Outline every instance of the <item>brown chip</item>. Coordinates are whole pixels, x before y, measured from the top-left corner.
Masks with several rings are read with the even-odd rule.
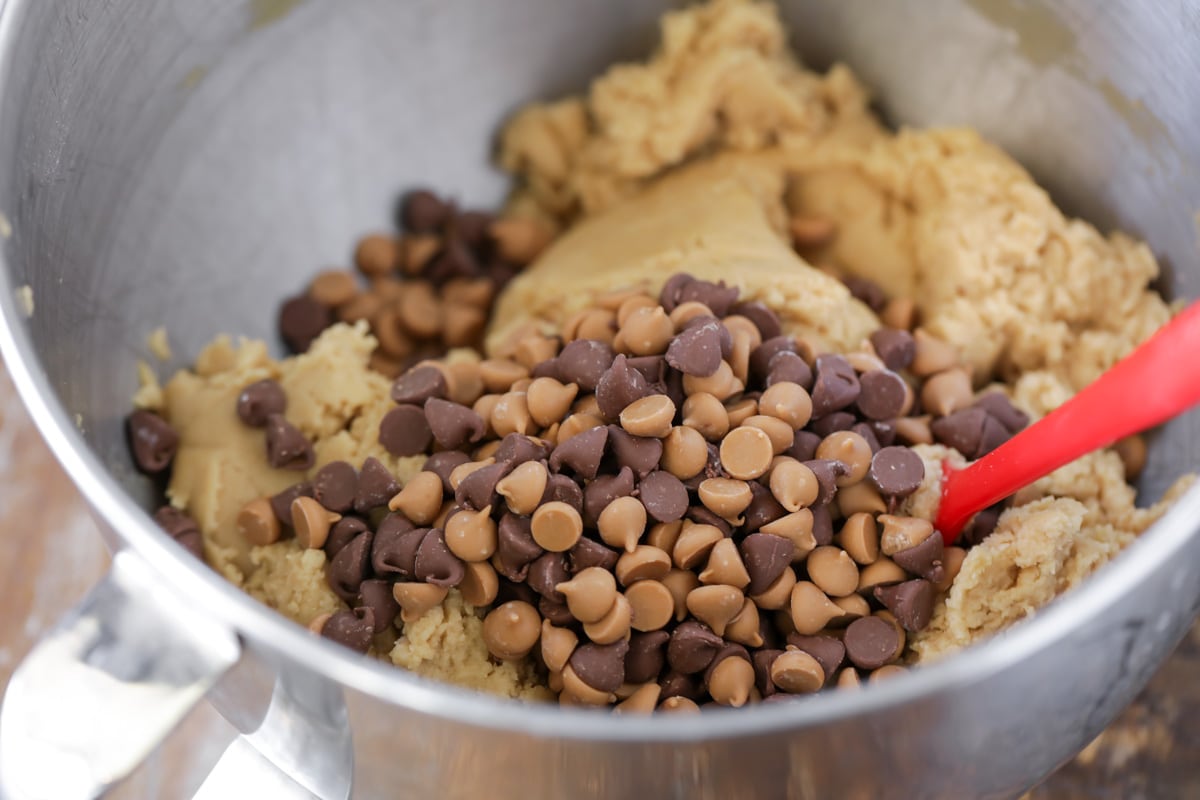
[[[163,419],[154,413],[143,410],[136,410],[129,417],[127,423],[127,431],[135,463],[142,472],[149,474],[156,474],[166,469],[174,458],[179,446],[179,437],[176,431]]]
[[[715,319],[709,319],[684,329],[672,340],[666,351],[667,364],[688,376],[708,377],[716,374],[722,362],[721,331],[721,323]]]
[[[916,354],[916,346],[912,335],[906,330],[898,329],[894,327],[885,327],[877,330],[871,334],[870,339],[874,351],[890,370],[897,371],[908,368]]]
[[[448,588],[452,588],[460,584],[465,576],[464,562],[452,554],[447,546],[443,532],[434,528],[422,540],[416,551],[414,566],[414,574],[417,580]]]
[[[273,414],[268,416],[266,426],[266,447],[268,463],[274,468],[296,470],[306,470],[312,466],[315,460],[311,442],[294,426],[284,418],[282,414]]]
[[[261,497],[250,501],[240,510],[236,518],[236,525],[240,534],[253,545],[259,546],[272,544],[280,539],[281,533],[281,523],[273,512],[269,498]]]
[[[890,497],[906,497],[920,487],[925,475],[924,461],[909,448],[892,446],[880,449],[872,458],[868,476],[881,493]]]
[[[369,650],[374,633],[374,613],[371,608],[361,607],[351,611],[339,611],[331,615],[320,628],[320,636],[364,654]]]
[[[379,441],[390,454],[401,457],[415,455],[425,452],[431,443],[433,436],[422,408],[414,405],[402,405],[388,412],[380,422]]]
[[[876,587],[873,593],[876,599],[892,612],[902,627],[908,632],[917,632],[928,626],[932,616],[934,600],[934,588],[928,580],[917,579],[890,586]]]
[[[239,395],[236,408],[239,418],[246,424],[252,427],[264,427],[272,414],[282,414],[286,409],[287,401],[286,394],[277,381],[265,379],[246,386]]]
[[[949,591],[955,579],[961,570],[962,566],[967,554],[966,550],[960,547],[946,547],[942,555],[942,574],[938,579],[929,576],[936,590],[940,593]]]
[[[568,671],[574,674],[585,684],[595,690],[608,693],[615,692],[625,681],[625,658],[629,648],[628,643],[623,640],[611,644],[601,645],[590,643],[581,645],[574,650],[564,671],[564,684],[566,684]]]
[[[346,513],[352,509],[358,488],[358,476],[356,470],[347,462],[338,460],[328,463],[317,472],[313,479],[313,496],[322,505],[333,512]]]
[[[625,355],[621,354],[616,356],[612,364],[603,374],[598,382],[593,400],[599,413],[608,420],[615,420],[631,404],[651,394],[652,390],[644,376],[630,365]]]
[[[824,355],[817,358],[814,383],[811,394],[813,416],[818,418],[847,407],[857,400],[861,389],[859,379],[853,368],[843,357],[836,355]]]
[[[448,385],[445,374],[436,366],[426,364],[416,366],[403,373],[392,385],[390,394],[392,399],[399,404],[423,405],[430,398],[446,398]]]
[[[663,445],[661,439],[633,436],[618,425],[609,425],[609,446],[619,468],[629,467],[638,479],[643,479],[658,468],[663,453]]]
[[[748,576],[748,584],[744,587],[749,595],[757,595],[766,591],[788,567],[793,557],[795,548],[791,541],[783,537],[765,533],[755,533],[746,537],[739,546],[740,557]]]
[[[541,631],[541,620],[536,610],[527,603],[519,601],[510,601],[499,606],[488,613],[483,622],[482,638],[491,655],[502,660],[518,660],[524,658],[538,641]]]
[[[888,420],[905,415],[912,406],[912,393],[905,380],[893,371],[880,369],[867,372],[860,377],[861,391],[857,401],[857,407],[864,416],[873,420]]]
[[[808,390],[814,387],[813,370],[800,354],[788,351],[776,352],[770,359],[767,365],[767,376],[764,384],[769,387],[781,382],[789,382],[794,383]]]
[[[564,467],[571,469],[578,477],[591,480],[595,478],[605,451],[608,437],[608,428],[600,426],[582,432],[558,444],[550,456],[549,464],[552,471],[559,472]]]
[[[901,648],[900,638],[895,628],[886,620],[874,616],[862,618],[851,623],[846,630],[843,640],[849,660],[858,668],[871,670],[876,669],[894,660],[898,655]]]
[[[559,364],[559,379],[566,382],[575,383],[584,391],[594,392],[602,375],[612,364],[616,355],[609,345],[601,341],[581,339],[569,343],[564,346],[557,360]]]
[[[278,328],[283,339],[293,353],[301,353],[307,351],[312,342],[327,328],[334,323],[333,312],[329,307],[306,295],[301,295],[288,300],[281,306],[278,318]]]
[[[765,474],[770,467],[774,456],[774,449],[770,437],[761,429],[749,425],[731,430],[723,439],[720,446],[720,457],[722,466],[731,477],[742,480],[754,480]]]
[[[673,670],[686,675],[700,672],[707,668],[724,644],[723,640],[704,624],[689,620],[678,625],[672,633],[667,648],[667,662]]]
[[[676,477],[668,472],[660,470],[655,470],[646,475],[639,486],[640,501],[649,517],[658,522],[673,522],[682,518],[687,510],[689,501],[687,490],[683,483]]]

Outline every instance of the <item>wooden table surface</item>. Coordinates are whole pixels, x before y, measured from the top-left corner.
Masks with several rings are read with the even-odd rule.
[[[76,490],[47,450],[14,392],[7,374],[0,366],[0,518],[5,533],[0,537],[0,576],[5,614],[0,615],[0,687],[6,686],[13,670],[41,633],[77,601],[106,571],[109,557]],[[1199,625],[1135,704],[1081,756],[1029,795],[1032,800],[1078,800],[1200,797],[1200,691],[1194,688],[1200,665],[1200,629]],[[113,792],[113,797],[130,799],[190,797],[232,736],[232,729],[210,708],[202,703],[147,763]]]

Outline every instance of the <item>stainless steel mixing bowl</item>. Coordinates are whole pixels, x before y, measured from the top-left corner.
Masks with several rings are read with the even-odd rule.
[[[246,737],[233,745],[228,761],[261,753],[314,795],[372,797],[1006,797],[1016,795],[1072,756],[1131,699],[1185,631],[1200,601],[1200,489],[1191,493],[1121,558],[1082,588],[1006,636],[945,662],[864,691],[827,693],[804,703],[688,718],[639,719],[510,704],[437,685],[355,656],[292,625],[189,560],[150,523],[156,488],[131,468],[121,431],[146,333],[165,322],[181,366],[217,331],[270,336],[274,301],[322,265],[344,263],[354,236],[386,224],[396,190],[418,183],[452,188],[473,204],[497,201],[506,183],[488,164],[491,137],[501,119],[526,99],[576,90],[611,61],[645,53],[663,4],[646,0],[356,0],[352,3],[286,0],[7,0],[0,4],[0,348],[39,427],[90,502],[116,556],[112,576],[28,658],[11,685],[0,722],[0,781],[13,798],[85,796],[118,779],[204,694]],[[1200,205],[1200,10],[1186,0],[1091,2],[807,0],[783,4],[802,52],[816,66],[840,57],[858,69],[894,123],[971,123],[1022,159],[1069,210],[1148,238],[1170,270],[1162,288],[1173,298],[1200,295],[1196,213]],[[1155,440],[1141,489],[1151,499],[1200,454],[1200,422],[1177,419]]]

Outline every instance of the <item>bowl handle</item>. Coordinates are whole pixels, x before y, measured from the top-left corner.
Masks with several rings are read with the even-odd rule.
[[[0,710],[0,796],[16,800],[91,798],[99,795],[139,765],[239,657],[242,649],[234,633],[200,614],[164,586],[141,559],[125,550],[115,555],[109,574],[31,650],[13,675]]]

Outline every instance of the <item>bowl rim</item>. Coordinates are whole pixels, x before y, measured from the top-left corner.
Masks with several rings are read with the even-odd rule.
[[[169,589],[189,598],[196,612],[214,619],[251,642],[343,686],[395,706],[461,724],[530,736],[631,744],[709,741],[807,728],[887,710],[968,685],[1016,666],[1123,599],[1200,533],[1200,482],[1188,489],[1161,518],[1112,561],[1043,610],[986,641],[891,680],[853,692],[823,692],[797,703],[767,704],[752,709],[706,711],[706,724],[697,726],[687,715],[656,715],[632,718],[545,703],[523,703],[455,687],[364,656],[316,636],[236,587],[174,543],[143,508],[123,490],[84,439],[54,391],[41,365],[16,295],[7,256],[0,247],[0,353],[21,398],[46,443],[91,508],[122,544],[145,560]],[[11,91],[8,61],[16,31],[19,2],[0,0],[0,97]]]

